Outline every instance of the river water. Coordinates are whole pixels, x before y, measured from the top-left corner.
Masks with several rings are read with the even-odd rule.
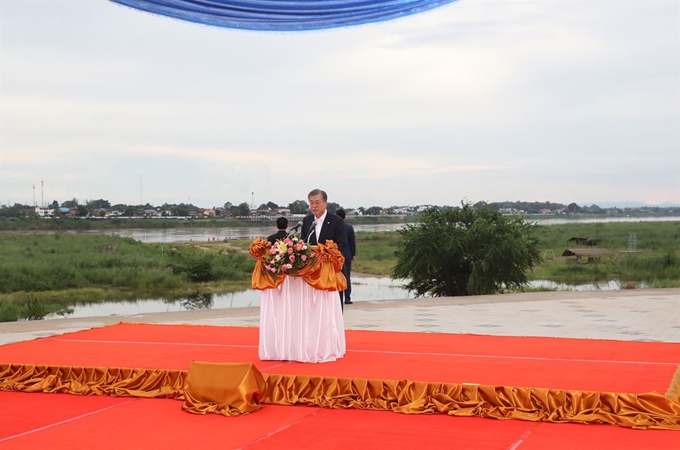
[[[149,243],[194,242],[213,240],[251,240],[268,236],[276,232],[275,226],[255,226],[247,227],[207,227],[167,229],[123,229],[112,231],[93,230],[79,233],[96,234],[113,234],[124,237],[129,237],[142,242]],[[384,224],[380,225],[354,225],[355,231],[366,232],[393,231],[401,228],[405,224]]]
[[[129,237],[145,243],[161,243],[218,240],[249,240],[270,235],[276,231],[274,226],[257,226],[247,227],[211,227],[156,229],[121,229],[113,231],[106,230],[77,231],[73,233],[94,234],[113,234],[124,237]],[[600,218],[578,219],[547,218],[534,220],[537,224],[550,225],[576,223],[606,223],[629,222],[672,221],[680,221],[680,217],[656,217],[638,218],[623,217],[619,218]],[[356,232],[369,232],[394,231],[403,228],[404,224],[398,223],[396,224],[354,225]],[[152,220],[171,220],[169,219],[148,219]]]
[[[192,297],[175,300],[156,299],[152,300],[138,300],[111,302],[96,302],[89,305],[78,305],[73,308],[73,312],[66,317],[80,318],[87,317],[110,316],[206,309],[223,309],[253,307],[260,307],[260,292],[249,289],[241,292],[222,294],[199,294]],[[404,280],[393,280],[388,277],[378,277],[362,276],[352,278],[353,301],[358,302],[382,300],[397,300],[415,298],[403,286]],[[560,290],[588,291],[593,290],[615,290],[620,289],[618,282],[614,281],[599,284],[567,285],[545,280],[536,280],[529,283],[530,287],[543,287]],[[52,314],[48,319],[60,317]]]

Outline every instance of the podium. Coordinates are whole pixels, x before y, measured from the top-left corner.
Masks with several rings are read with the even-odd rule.
[[[319,363],[333,361],[344,356],[346,349],[343,315],[337,291],[316,289],[299,277],[287,276],[278,287],[261,290],[259,357],[263,360],[280,360]]]
[[[342,309],[337,292],[346,289],[346,280],[341,271],[344,259],[333,240],[313,247],[313,259],[294,274],[280,274],[273,276],[264,269],[271,245],[267,240],[257,239],[250,244],[249,252],[257,260],[251,280],[252,288],[261,290],[259,358],[263,360],[277,360],[319,363],[333,361],[345,355],[346,349]]]

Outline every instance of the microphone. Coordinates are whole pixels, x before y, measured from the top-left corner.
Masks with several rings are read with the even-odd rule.
[[[308,245],[309,243],[309,239],[313,232],[314,234],[315,232],[317,222],[315,219],[312,224],[311,223],[310,228],[305,240]]]
[[[293,234],[303,223],[302,221],[299,221],[295,226],[291,228],[287,235],[289,236]]]

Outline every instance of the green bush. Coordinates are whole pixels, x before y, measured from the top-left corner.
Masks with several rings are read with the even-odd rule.
[[[22,315],[21,316],[29,320],[42,320],[49,312],[45,301],[34,297],[27,298]]]
[[[20,313],[19,309],[15,303],[11,301],[6,301],[0,300],[0,322],[8,322],[17,321],[20,317]]]

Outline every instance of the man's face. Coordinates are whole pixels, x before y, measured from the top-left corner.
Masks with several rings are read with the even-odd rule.
[[[322,194],[317,194],[308,198],[310,205],[310,209],[316,218],[320,217],[324,214],[327,205],[327,201],[324,201]]]

